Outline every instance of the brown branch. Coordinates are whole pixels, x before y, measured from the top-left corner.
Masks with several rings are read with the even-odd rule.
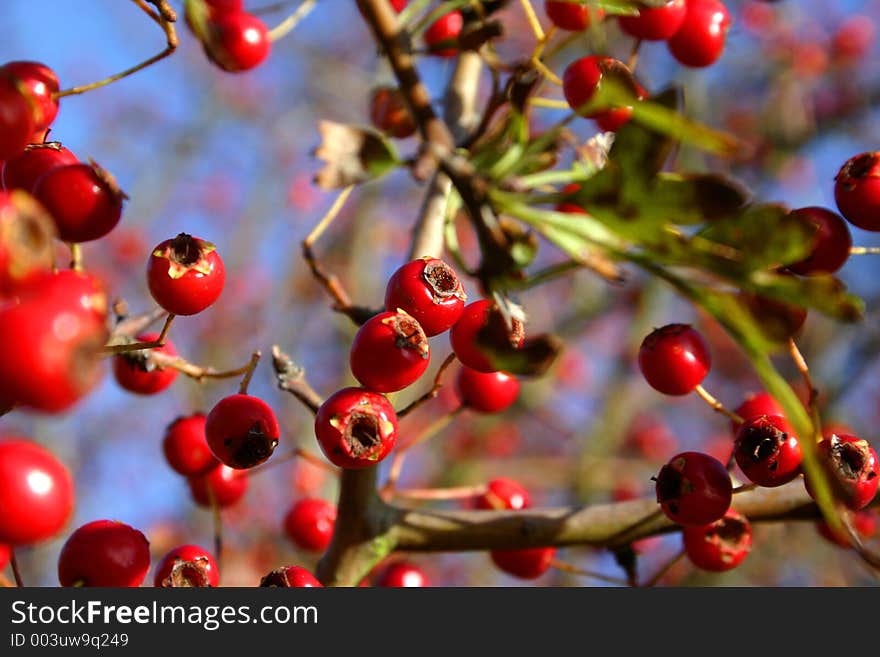
[[[275,371],[279,388],[290,393],[311,410],[314,415],[323,403],[323,399],[311,386],[306,380],[304,369],[294,364],[288,355],[281,351],[279,345],[273,345],[272,349],[273,367]]]
[[[438,395],[441,388],[443,387],[442,378],[446,370],[456,359],[455,353],[450,353],[438,369],[433,381],[431,389],[413,401],[405,407],[396,413],[398,418],[402,418],[406,416],[423,404],[433,399]]]

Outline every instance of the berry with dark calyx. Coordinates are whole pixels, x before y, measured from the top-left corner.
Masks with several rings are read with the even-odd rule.
[[[872,538],[876,533],[878,524],[877,519],[877,514],[872,510],[863,509],[858,511],[853,512],[850,518],[851,524],[855,532],[862,541]],[[830,525],[824,520],[820,520],[815,523],[818,533],[824,538],[830,542],[841,547],[846,548],[852,547],[852,543],[845,530],[840,535],[832,530]]]
[[[187,544],[172,549],[165,555],[156,568],[154,579],[154,586],[165,588],[201,587],[217,587],[219,583],[219,569],[212,555],[206,550],[197,545]]]
[[[42,446],[30,440],[16,436],[3,436],[0,441],[0,543],[14,546],[35,544],[52,538],[62,530],[72,514],[74,503],[74,482],[66,466],[51,452]]]
[[[235,73],[248,71],[258,66],[268,58],[271,48],[268,28],[260,18],[249,13],[241,11],[237,12],[214,13],[207,21],[207,39],[203,44],[205,53],[211,61],[224,71]]]
[[[652,7],[639,5],[639,12],[637,16],[618,16],[618,22],[622,30],[629,35],[642,40],[655,41],[667,40],[675,34],[683,24],[687,9],[686,0],[668,0],[664,5]]]
[[[369,110],[371,123],[378,129],[394,138],[403,139],[414,135],[417,130],[417,125],[401,92],[395,87],[381,86],[374,89],[370,95]]]
[[[431,587],[430,581],[423,569],[409,561],[396,561],[385,567],[379,574],[375,582],[375,586],[380,587]]]
[[[417,320],[427,336],[431,337],[442,333],[451,328],[461,316],[467,298],[462,284],[456,273],[448,264],[436,258],[424,257],[412,261],[402,266],[392,274],[386,286],[385,301],[385,310],[390,311],[402,310]]]
[[[124,523],[113,520],[96,520],[81,526],[70,535],[61,550],[58,562],[58,575],[61,586],[94,587],[139,587],[144,580],[150,567],[150,556],[149,543],[142,532]]]
[[[280,429],[275,413],[268,404],[261,399],[247,394],[234,394],[220,400],[207,415],[205,429],[207,443],[218,460],[234,469],[246,469],[254,467],[266,461],[272,454],[279,441]]]
[[[286,566],[272,571],[261,579],[260,587],[324,587],[309,571],[302,567],[298,566]]]
[[[32,193],[37,182],[42,175],[57,167],[79,163],[78,159],[73,153],[58,142],[48,142],[39,144],[30,144],[18,155],[6,161],[2,168],[2,179],[3,185],[7,190],[20,189]]]
[[[709,524],[684,527],[682,533],[684,548],[689,560],[697,567],[706,571],[721,572],[733,569],[740,565],[749,553],[752,546],[752,528],[747,518],[730,508],[722,518]]]
[[[685,16],[678,30],[667,41],[669,51],[677,61],[688,67],[706,67],[718,60],[724,49],[727,33],[732,23],[727,7],[719,0],[686,0],[687,6]]]
[[[358,469],[375,465],[386,457],[397,441],[397,416],[387,397],[362,388],[348,387],[340,390],[328,397],[318,410],[315,420],[315,434],[322,452],[336,466],[349,469]]]
[[[212,497],[219,508],[230,507],[239,501],[247,491],[249,479],[240,472],[221,463],[205,474],[201,475],[188,477],[187,480],[193,500],[201,507],[212,508]]]
[[[80,243],[99,239],[115,228],[122,216],[123,202],[127,197],[119,188],[114,178],[105,170],[96,164],[77,163],[51,168],[39,178],[33,188],[33,194],[51,214],[57,226],[59,238],[67,242]]]
[[[205,474],[216,467],[219,463],[207,443],[205,432],[206,416],[202,413],[196,413],[191,415],[179,417],[172,422],[166,429],[163,441],[163,452],[168,463],[175,472],[187,477],[197,476]]]
[[[149,352],[156,351],[172,357],[178,355],[172,341],[167,340],[163,346],[148,350],[136,351],[117,354],[113,358],[113,373],[118,384],[124,389],[135,394],[146,395],[156,394],[168,388],[177,377],[178,371],[172,368],[162,368],[156,365],[149,357]],[[159,338],[159,333],[144,333],[136,337],[137,342],[153,342]]]
[[[430,361],[430,347],[426,336],[418,321],[405,312],[383,312],[372,317],[360,327],[351,345],[349,362],[352,374],[364,387],[377,392],[391,392],[402,390],[416,381],[426,370]]]
[[[545,13],[552,23],[560,29],[568,31],[583,31],[590,27],[592,17],[600,20],[604,13],[602,9],[593,8],[577,3],[549,0],[545,0]]]
[[[839,211],[849,223],[864,230],[876,232],[880,231],[880,151],[862,153],[848,160],[841,168],[835,178],[834,196]]]
[[[653,330],[643,341],[639,349],[638,362],[641,371],[647,382],[655,389],[664,394],[671,395],[684,395],[693,391],[705,378],[711,366],[711,359],[708,347],[700,334],[688,324],[669,324]]]
[[[457,42],[462,30],[464,23],[462,12],[456,9],[449,12],[434,21],[424,32],[423,39],[430,55],[445,58],[454,57],[458,52],[458,46]]]
[[[18,292],[22,286],[51,271],[54,255],[54,240],[56,233],[55,225],[51,217],[40,204],[29,194],[20,190],[9,192],[0,190],[0,297],[10,296]]]
[[[506,573],[521,579],[534,579],[539,577],[549,569],[556,554],[556,547],[532,548],[508,550],[494,550],[490,552],[490,557],[497,568]]]
[[[168,312],[177,315],[194,315],[208,308],[219,298],[225,284],[225,270],[223,262],[213,244],[181,232],[174,238],[163,241],[153,249],[147,268],[147,280],[149,289],[155,301]]]
[[[24,85],[0,69],[0,161],[7,160],[20,154],[32,139],[35,131],[35,125],[34,115],[35,103],[31,98],[23,93]]]
[[[671,520],[681,525],[699,525],[711,523],[721,518],[730,507],[733,487],[730,476],[723,464],[716,459],[704,453],[691,451],[678,454],[662,467],[655,479],[656,498],[663,512]]]
[[[459,370],[456,380],[456,388],[463,404],[468,408],[477,412],[490,414],[500,412],[510,407],[516,400],[519,394],[520,384],[515,376],[502,371],[485,373],[463,366]]]
[[[768,393],[764,391],[748,394],[743,401],[734,409],[734,413],[743,419],[744,421],[756,416],[767,415],[772,415],[785,416],[782,406]],[[731,429],[734,437],[739,429],[740,423],[731,420]]]
[[[337,514],[336,506],[328,501],[317,498],[302,498],[294,503],[284,518],[284,528],[287,536],[294,544],[304,550],[319,552],[325,551],[332,538]]]
[[[43,142],[45,134],[51,124],[56,118],[59,108],[59,100],[52,95],[59,91],[59,81],[54,71],[42,63],[31,61],[14,61],[5,63],[0,70],[0,75],[7,75],[13,77],[26,91],[33,105],[34,129],[30,142],[35,143]]]
[[[752,482],[762,487],[777,487],[790,482],[800,474],[802,458],[801,446],[791,427],[785,418],[779,415],[761,415],[751,417],[740,426],[735,439],[734,458],[745,476]]]
[[[521,321],[512,317],[510,327],[498,308],[490,300],[482,299],[466,305],[459,320],[450,329],[450,341],[452,349],[459,361],[464,365],[480,372],[494,372],[499,370],[492,361],[490,351],[486,347],[501,349],[520,348],[525,340],[524,326]]]
[[[531,504],[531,498],[526,488],[516,480],[504,477],[492,479],[487,485],[486,492],[476,498],[475,503],[476,508],[486,510],[518,510],[528,508]]]
[[[787,267],[799,275],[830,274],[838,271],[849,258],[852,240],[847,224],[841,216],[824,208],[812,206],[793,210],[790,214],[813,228],[814,234],[811,251],[806,258]]]
[[[856,436],[847,434],[834,434],[824,439],[817,445],[820,461],[830,478],[834,492],[848,509],[857,510],[864,508],[872,501],[876,494],[880,483],[880,464],[877,453],[871,446],[869,442]],[[809,476],[805,476],[804,483],[809,496],[814,497],[814,493]]]

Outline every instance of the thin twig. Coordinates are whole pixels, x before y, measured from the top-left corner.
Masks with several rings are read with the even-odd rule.
[[[880,247],[875,247],[853,246],[850,250],[850,255],[876,255],[880,254]]]
[[[608,583],[617,584],[623,586],[628,586],[628,582],[624,579],[618,578],[578,567],[563,561],[554,558],[550,563],[550,567],[560,571],[572,574],[591,578]]]
[[[297,459],[301,459],[310,463],[318,467],[327,472],[338,476],[339,472],[337,468],[318,456],[301,448],[297,447],[283,455],[279,456],[264,464],[256,467],[241,471],[237,476],[243,476],[252,477],[274,467]]]
[[[239,390],[239,394],[247,394],[248,388],[256,368],[261,357],[261,351],[254,351],[248,364],[246,367],[243,378],[240,384]]]
[[[442,378],[446,370],[456,359],[455,353],[450,353],[438,369],[433,381],[431,389],[413,401],[405,407],[396,413],[398,418],[404,417],[426,402],[432,400],[438,395],[441,388],[443,387]]]
[[[79,272],[83,271],[82,249],[80,243],[69,243],[70,255],[71,255],[70,268],[74,271]]]
[[[420,488],[398,489],[391,491],[390,495],[396,498],[400,498],[416,500],[424,500],[439,501],[461,499],[474,498],[485,494],[487,487],[485,484],[443,488]]]
[[[639,586],[646,588],[654,587],[669,571],[677,563],[684,557],[686,553],[684,549],[682,549],[677,553],[658,570],[657,573],[648,580]]]
[[[812,411],[815,409],[818,396],[818,390],[813,383],[806,360],[800,351],[793,337],[788,340],[789,353],[803,379],[808,391],[808,396],[807,407]]]
[[[736,413],[728,409],[705,389],[702,385],[697,385],[694,390],[700,398],[704,400],[714,411],[723,414],[737,424],[742,424],[745,420]]]
[[[268,32],[268,38],[270,42],[274,42],[282,38],[292,31],[298,24],[303,19],[308,15],[315,6],[317,0],[304,0],[296,10],[287,18]]]
[[[273,364],[279,388],[292,394],[315,414],[323,403],[323,398],[310,386],[305,377],[305,370],[295,364],[287,354],[281,351],[278,345],[273,345],[272,350]]]
[[[117,344],[107,344],[102,350],[104,354],[112,355],[159,348],[164,346],[172,323],[176,315],[170,313],[165,317],[165,322],[158,337],[152,341]]]
[[[18,588],[23,588],[24,586],[19,567],[14,547],[10,547],[10,563],[16,585]]]

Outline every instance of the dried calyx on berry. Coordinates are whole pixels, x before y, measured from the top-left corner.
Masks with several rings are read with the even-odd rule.
[[[209,561],[205,555],[200,557],[196,557],[192,560],[176,559],[170,573],[161,581],[160,586],[164,588],[207,587],[212,587],[208,573]]]
[[[311,573],[304,568],[297,566],[287,566],[273,570],[262,578],[259,587],[324,587]]]
[[[170,263],[168,274],[173,279],[179,278],[191,270],[204,274],[210,274],[213,266],[207,258],[208,254],[214,251],[216,247],[210,243],[185,233],[179,233],[175,238],[157,248],[153,253],[154,256],[168,259]]]

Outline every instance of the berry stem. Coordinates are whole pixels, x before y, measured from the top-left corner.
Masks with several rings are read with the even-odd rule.
[[[103,353],[109,355],[159,348],[164,346],[172,323],[176,315],[169,313],[166,317],[162,330],[156,340],[147,342],[134,342],[126,344],[107,344],[103,349]]]
[[[261,357],[261,352],[258,350],[252,353],[251,358],[245,369],[244,374],[239,389],[239,394],[246,395],[253,375]]]
[[[23,588],[24,586],[19,567],[16,555],[14,548],[10,548],[10,565],[12,570],[15,583],[18,588]]]
[[[305,378],[305,370],[294,363],[287,354],[281,351],[277,344],[272,346],[273,365],[279,389],[290,393],[295,397],[316,415],[324,400],[311,386]]]
[[[433,399],[439,394],[439,390],[443,387],[442,378],[446,370],[456,359],[455,354],[451,353],[446,358],[438,369],[435,375],[431,389],[397,412],[397,418],[403,418],[424,403]]]
[[[853,246],[850,250],[850,255],[876,255],[880,254],[880,247]]]
[[[161,52],[133,67],[114,75],[92,83],[63,90],[52,95],[54,99],[81,94],[110,84],[146,68],[169,56],[174,53],[178,45],[178,39],[174,25],[176,14],[172,8],[168,5],[167,0],[149,0],[157,7],[158,13],[147,7],[145,0],[131,0],[161,27],[166,37],[166,46]]]
[[[520,0],[520,3],[526,16],[527,21],[537,41],[542,43],[545,39],[545,34],[530,0]]]
[[[221,510],[217,500],[216,495],[211,486],[206,486],[207,494],[209,499],[212,518],[214,555],[219,571],[222,572],[223,527]]]
[[[241,471],[239,476],[246,476],[251,477],[273,467],[293,460],[299,458],[309,462],[327,472],[338,477],[339,470],[318,456],[301,448],[297,447],[283,455],[272,459],[271,461],[259,466],[246,470]]]
[[[633,45],[628,58],[627,62],[627,66],[631,72],[634,72],[638,62],[640,50],[642,43],[642,39],[636,39]]]
[[[82,251],[80,244],[76,243],[68,243],[71,255],[70,268],[74,271],[79,272],[83,272]]]
[[[736,423],[741,425],[744,421],[743,418],[736,413],[728,409],[705,389],[702,385],[697,385],[694,390],[700,398],[704,400],[713,410],[724,415]]]
[[[808,389],[808,396],[807,407],[814,412],[818,395],[818,389],[814,386],[807,363],[803,355],[798,348],[794,338],[789,338],[788,343],[789,352]]]
[[[560,571],[572,574],[591,578],[608,583],[624,586],[628,586],[628,582],[624,579],[618,578],[578,567],[558,559],[553,559],[550,563],[550,567]]]
[[[685,556],[686,552],[683,548],[658,569],[658,571],[647,581],[640,585],[640,587],[645,588],[654,587],[669,571],[677,563]]]
[[[540,97],[529,97],[528,103],[534,106],[555,109],[559,109],[568,111],[570,108],[569,104],[565,101],[560,99],[555,99]]]
[[[279,24],[268,32],[268,38],[270,42],[274,42],[282,38],[292,31],[298,24],[303,19],[308,15],[315,6],[317,0],[304,0],[292,14]]]
[[[487,489],[485,484],[478,485],[442,488],[424,488],[400,489],[391,491],[389,495],[398,498],[417,500],[448,500],[465,499],[479,496],[485,493]]]

